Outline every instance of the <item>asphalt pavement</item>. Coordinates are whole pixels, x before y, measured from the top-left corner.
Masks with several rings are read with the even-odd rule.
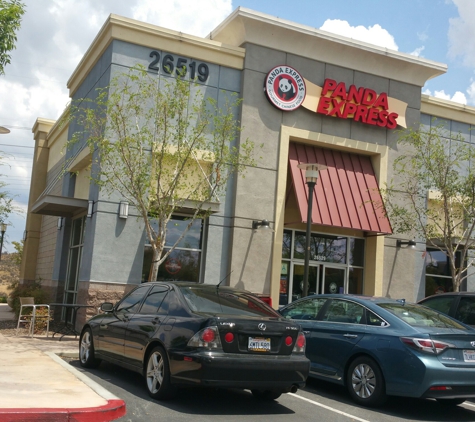
[[[46,421],[50,422],[63,421],[92,421],[97,422],[114,420],[126,414],[125,402],[117,397],[64,361],[61,357],[78,357],[78,339],[73,336],[62,337],[42,334],[31,337],[23,335],[5,335],[0,332],[0,422],[21,421]],[[15,320],[14,315],[7,304],[0,304],[0,320]]]

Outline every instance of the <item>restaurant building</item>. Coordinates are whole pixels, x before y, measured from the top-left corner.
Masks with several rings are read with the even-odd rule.
[[[475,109],[420,94],[425,82],[448,71],[446,65],[350,39],[239,7],[204,39],[111,14],[67,83],[71,99],[92,98],[96,89],[107,87],[113,75],[141,63],[159,78],[170,76],[174,66],[186,64],[189,72],[194,72],[204,94],[218,100],[232,92],[243,99],[238,111],[242,127],[241,137],[262,145],[255,157],[257,164],[247,169],[246,177],[233,180],[208,219],[197,220],[183,241],[160,268],[158,279],[190,280],[202,283],[227,284],[271,297],[274,308],[302,296],[308,201],[304,164],[318,163],[321,168],[315,190],[312,212],[309,293],[341,292],[404,298],[413,302],[433,292],[425,285],[443,285],[450,278],[440,253],[427,250],[425,239],[416,239],[416,247],[398,246],[397,241],[412,239],[393,235],[391,223],[377,205],[381,199],[379,190],[392,176],[392,162],[404,151],[398,141],[398,129],[443,122],[452,133],[461,133],[467,143],[475,143]],[[35,147],[21,277],[22,281],[40,280],[55,302],[97,304],[119,299],[124,292],[145,280],[151,258],[143,227],[133,208],[107,196],[91,181],[91,153],[85,144],[70,151],[64,148],[76,128],[55,121],[38,118],[33,128]],[[169,232],[170,243],[179,235],[187,214],[185,208],[174,220]],[[440,271],[426,284],[427,257],[437,261]],[[474,291],[475,279],[471,274],[464,288]],[[80,313],[78,322],[83,322],[86,315]]]

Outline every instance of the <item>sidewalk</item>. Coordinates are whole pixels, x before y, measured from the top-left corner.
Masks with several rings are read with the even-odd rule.
[[[63,421],[111,421],[125,415],[125,403],[67,363],[59,356],[78,357],[78,340],[71,336],[66,336],[61,340],[43,335],[32,337],[4,335],[0,333],[0,422],[21,421],[46,421],[50,422]],[[6,304],[0,304],[0,320],[13,320],[14,315]]]

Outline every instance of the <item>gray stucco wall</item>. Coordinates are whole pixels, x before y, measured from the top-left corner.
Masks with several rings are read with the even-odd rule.
[[[270,234],[252,232],[252,220],[266,219],[275,224],[278,161],[280,154],[280,133],[282,125],[315,132],[387,146],[390,150],[390,162],[401,152],[397,144],[397,135],[395,131],[368,125],[358,122],[325,116],[314,113],[301,107],[293,112],[283,112],[272,106],[263,91],[264,80],[269,70],[278,65],[288,65],[294,68],[305,78],[316,85],[323,86],[325,79],[330,78],[346,84],[367,87],[379,92],[383,92],[408,104],[406,115],[408,126],[418,124],[420,117],[420,104],[421,98],[420,87],[395,81],[279,51],[251,44],[246,44],[245,68],[243,74],[242,137],[251,139],[264,144],[261,150],[256,151],[256,157],[261,156],[256,167],[249,170],[246,179],[237,179],[232,248],[232,269],[236,269],[231,276],[231,284],[254,291],[268,293],[270,282],[271,251],[273,238]],[[385,281],[385,290],[397,287],[414,295],[414,280],[420,280],[420,270],[414,256],[406,258],[411,262],[404,265],[404,280],[394,280],[392,286],[388,286],[395,254],[385,251],[384,257]],[[392,247],[396,241],[388,239],[386,249]]]
[[[144,225],[133,208],[129,208],[129,217],[121,220],[118,216],[119,203],[121,199],[120,194],[109,196],[98,189],[96,185],[91,183],[89,199],[94,201],[94,211],[91,218],[87,218],[85,240],[79,280],[105,283],[138,284],[142,279],[142,266],[145,240]],[[73,101],[83,98],[95,98],[97,88],[107,87],[113,77],[138,64],[148,67],[156,56],[149,56],[153,49],[120,41],[113,41],[109,47],[88,75],[74,96]],[[226,274],[228,266],[228,248],[230,241],[230,225],[229,213],[231,209],[229,205],[234,199],[231,187],[221,199],[220,212],[210,218],[209,223],[205,229],[206,241],[203,251],[203,273],[207,282],[218,283]],[[241,78],[241,71],[210,63],[207,63],[209,70],[209,76],[206,82],[197,81],[198,86],[191,89],[201,91],[205,98],[214,98],[220,105],[232,93],[240,94]],[[66,264],[69,241],[69,232],[64,229],[61,240],[62,248],[61,263]],[[65,181],[63,195],[72,197],[74,184]],[[156,77],[158,83],[170,76],[161,65]],[[168,54],[173,57],[172,62],[176,64],[181,56],[160,50],[157,46],[161,60]],[[69,138],[76,131],[81,129],[71,124]],[[72,154],[85,145],[77,144],[68,154]],[[65,278],[65,265],[62,265],[63,271],[61,275]],[[189,64],[194,58],[185,58]],[[234,112],[239,118],[239,109]],[[203,61],[196,60],[197,64]]]

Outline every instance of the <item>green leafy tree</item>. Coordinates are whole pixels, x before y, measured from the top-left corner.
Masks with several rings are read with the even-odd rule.
[[[6,65],[10,63],[10,57],[9,52],[14,49],[17,38],[16,33],[20,27],[22,17],[25,11],[25,5],[18,0],[0,0],[0,75],[4,75],[4,69]]]
[[[240,103],[240,99],[230,98],[218,106],[216,101],[203,97],[200,86],[179,76],[158,82],[158,75],[149,73],[143,68],[138,66],[113,78],[109,87],[99,91],[96,100],[82,100],[71,107],[70,119],[84,129],[77,132],[67,145],[71,147],[85,140],[92,154],[92,179],[109,195],[120,196],[135,208],[145,226],[147,237],[153,251],[153,258],[148,280],[156,280],[159,267],[176,247],[197,218],[205,218],[210,215],[213,203],[217,203],[227,187],[232,174],[243,174],[247,165],[255,165],[252,155],[255,145],[249,140],[239,141],[240,126],[236,116]],[[185,230],[170,248],[165,248],[167,234],[166,227],[173,214],[184,208],[191,210]]]
[[[461,283],[467,276],[467,269],[474,263],[468,252],[475,247],[474,231],[475,227],[475,148],[464,140],[461,134],[454,135],[440,125],[416,130],[411,129],[401,133],[399,143],[407,152],[399,156],[393,163],[394,175],[393,180],[383,191],[386,208],[395,233],[409,234],[425,239],[430,246],[445,253],[449,260],[452,277],[453,291],[459,291]]]

